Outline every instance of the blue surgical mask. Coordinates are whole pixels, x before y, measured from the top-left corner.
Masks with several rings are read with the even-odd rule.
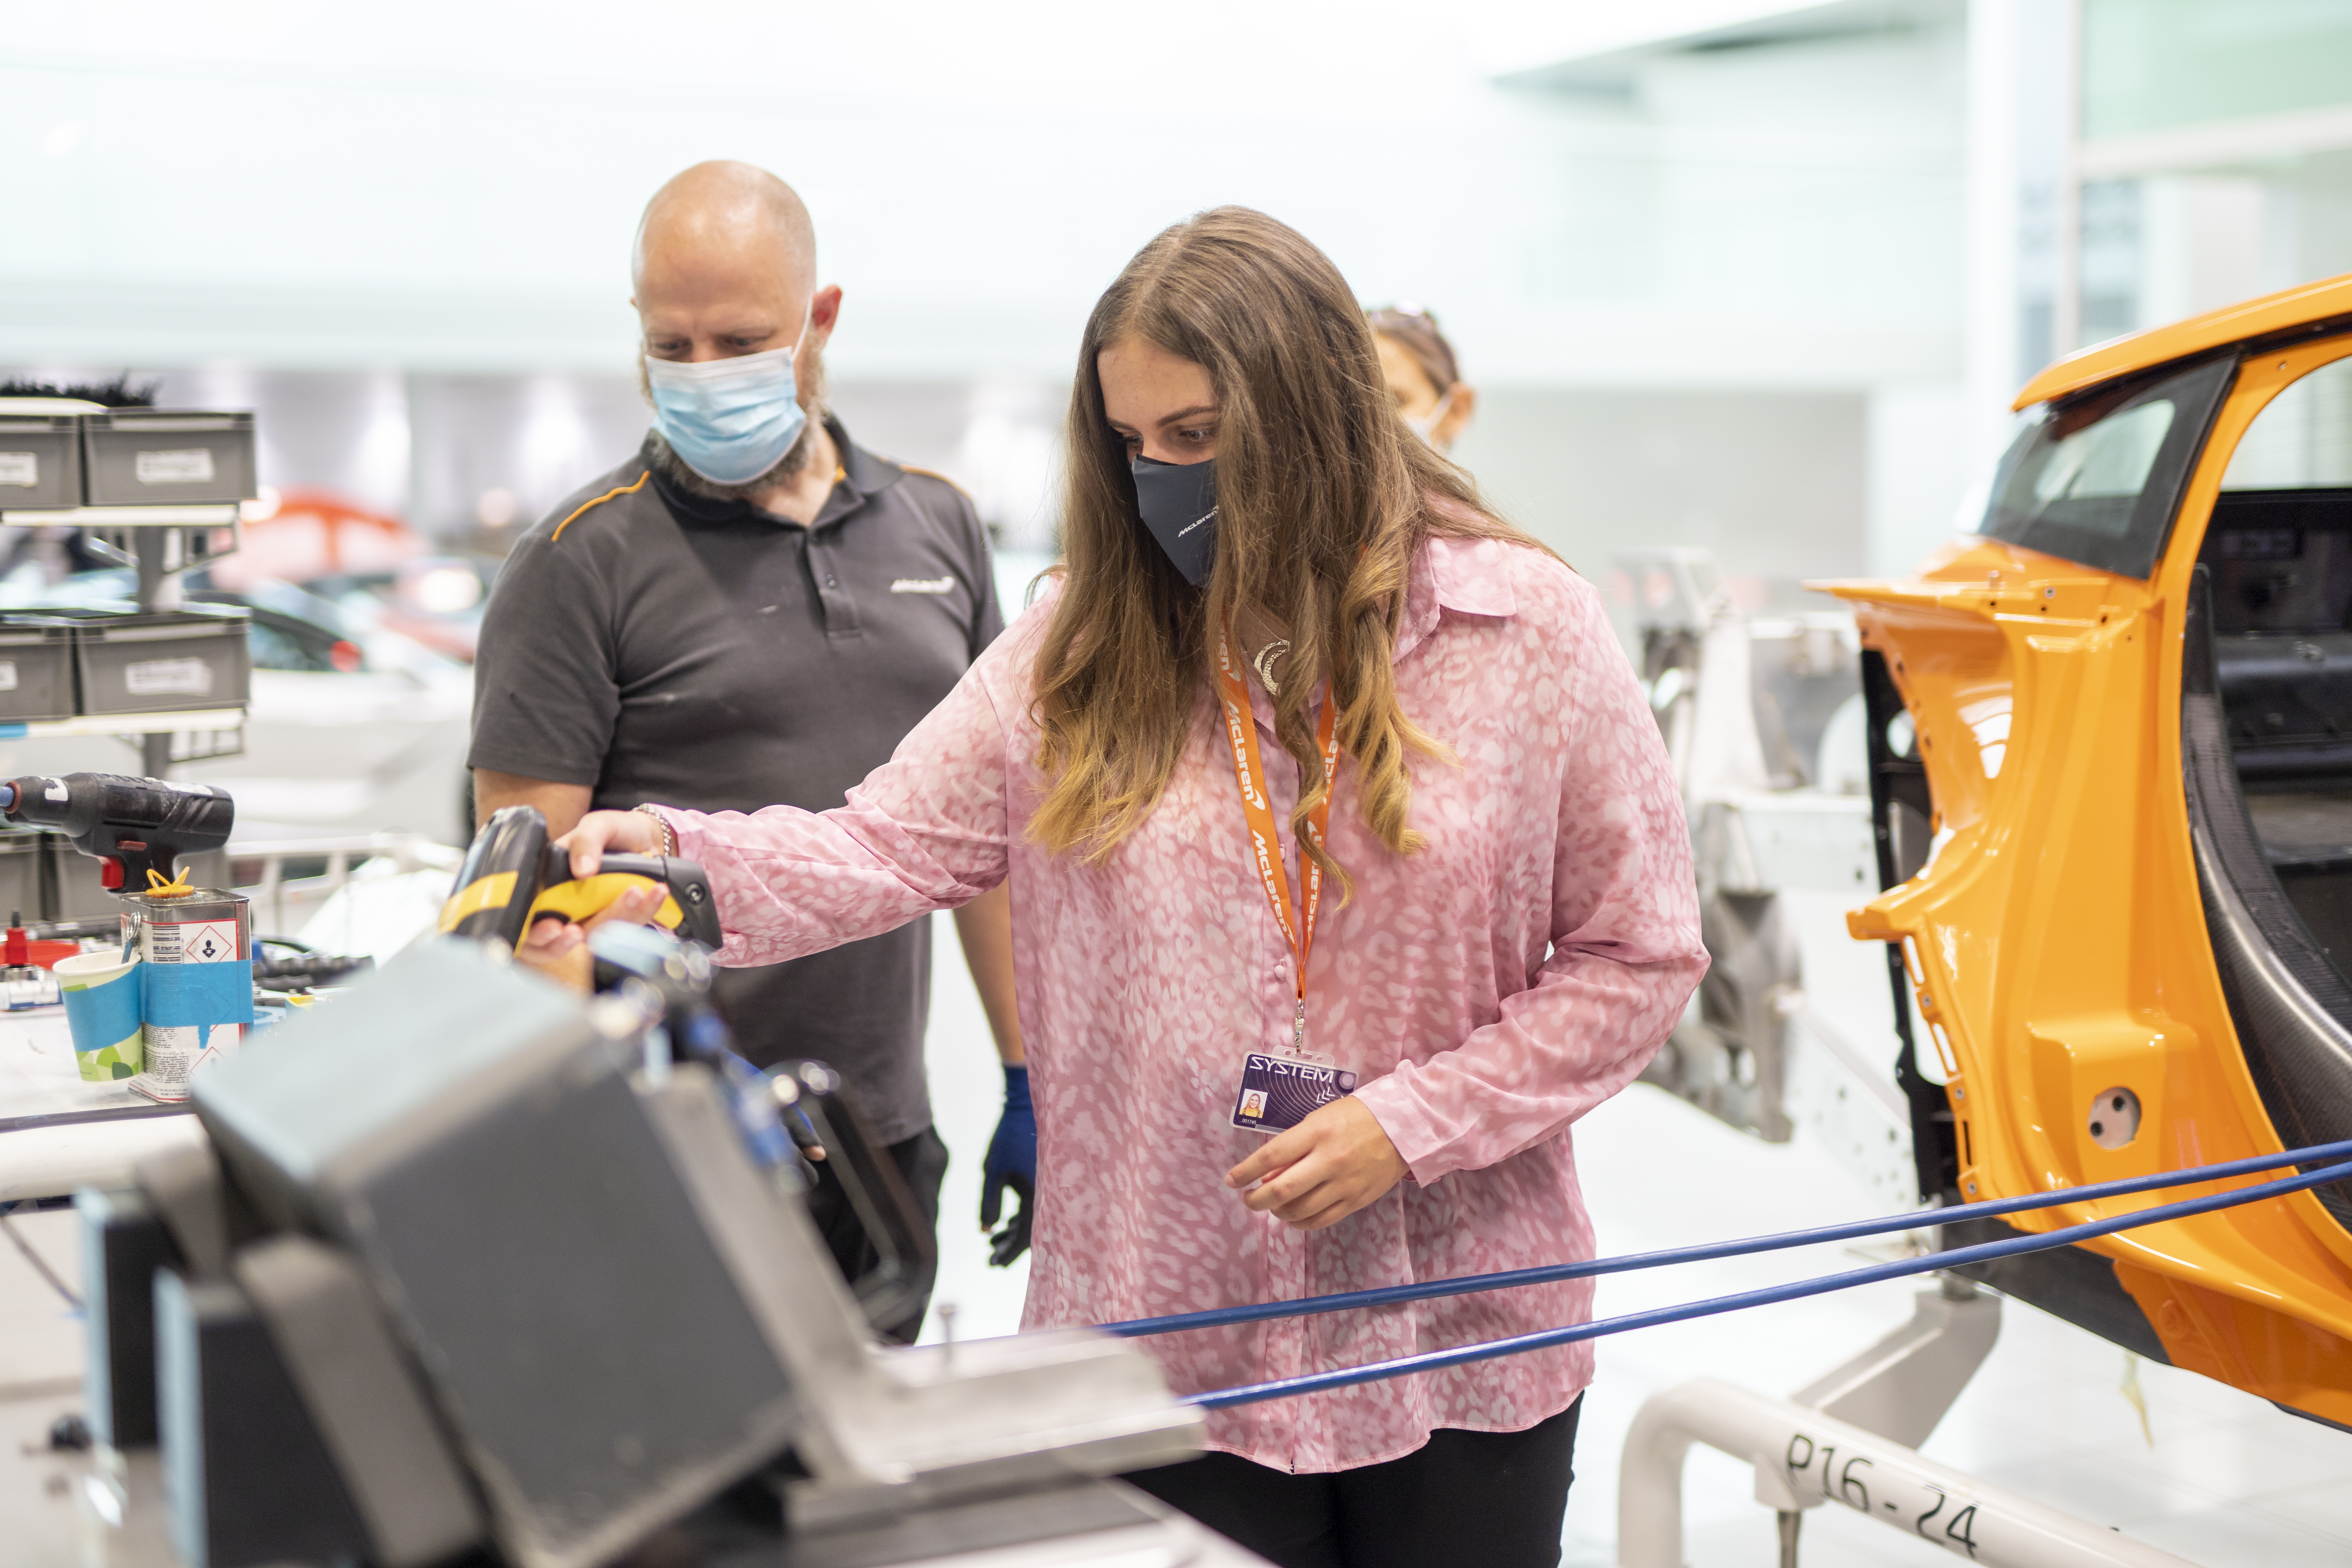
[[[658,427],[674,452],[692,471],[719,485],[746,485],[769,471],[790,451],[805,426],[806,416],[798,401],[793,366],[798,346],[692,363],[647,358],[645,363]]]

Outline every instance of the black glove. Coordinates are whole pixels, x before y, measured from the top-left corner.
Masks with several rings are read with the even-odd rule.
[[[983,1228],[997,1226],[1007,1188],[1019,1198],[1019,1209],[1000,1227],[992,1230],[990,1265],[1007,1268],[1029,1247],[1036,1175],[1036,1131],[1026,1067],[1005,1065],[1006,1092],[1004,1109],[984,1159],[981,1219]]]

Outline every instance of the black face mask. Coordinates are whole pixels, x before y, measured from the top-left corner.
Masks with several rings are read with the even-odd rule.
[[[1171,464],[1139,456],[1130,461],[1140,519],[1176,568],[1194,588],[1205,585],[1214,560],[1217,505],[1214,458],[1190,465]]]

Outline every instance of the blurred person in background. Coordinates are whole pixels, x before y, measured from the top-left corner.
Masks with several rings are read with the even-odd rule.
[[[753,810],[782,799],[813,811],[835,806],[950,689],[1002,628],[986,536],[968,498],[940,477],[901,468],[858,447],[825,407],[822,354],[843,306],[839,287],[820,287],[813,225],[797,194],[772,174],[740,163],[707,163],[683,172],[653,196],[636,234],[631,279],[643,333],[639,374],[656,420],[639,452],[566,499],[520,541],[498,579],[480,627],[471,751],[478,819],[510,805],[536,805],[559,837],[593,809],[658,798],[712,812]],[[929,921],[916,921],[822,953],[720,973],[718,993],[745,1056],[762,1067],[787,1057],[820,1058],[838,1070],[934,1225],[948,1153],[933,1128],[923,1056],[930,980]],[[1013,987],[1008,902],[1003,889],[956,911],[958,932],[1007,1070],[1007,1111],[989,1156],[983,1224],[1008,1185],[1022,1202],[995,1247],[1001,1262],[1024,1247],[1035,1150]],[[836,1180],[822,1165],[811,1207],[845,1275],[855,1279],[877,1260]],[[889,1331],[912,1341],[925,1308]]]
[[[1045,1166],[1024,1328],[1055,1329],[1550,1264],[1593,1256],[1570,1128],[1636,1077],[1666,1037],[1705,969],[1685,815],[1656,725],[1593,587],[1483,504],[1468,478],[1388,416],[1365,316],[1328,257],[1262,213],[1228,206],[1174,226],[1140,250],[1097,304],[1083,336],[1067,425],[1066,568],[842,808],[717,816],[663,805],[592,813],[565,843],[583,876],[608,848],[686,855],[708,869],[727,937],[722,965],[809,953],[1017,885],[1013,929]],[[1589,1342],[1207,1413],[1204,1455],[1127,1479],[1285,1568],[1549,1568],[1558,1562]],[[1181,1394],[1284,1379],[1588,1321],[1591,1279],[1141,1340]],[[523,944],[524,961],[547,966],[581,949],[578,930],[547,926]]]
[[[1438,327],[1434,316],[1417,304],[1402,302],[1367,312],[1385,382],[1396,410],[1414,433],[1440,452],[1449,452],[1474,416],[1477,400],[1476,389],[1461,379],[1455,353]]]

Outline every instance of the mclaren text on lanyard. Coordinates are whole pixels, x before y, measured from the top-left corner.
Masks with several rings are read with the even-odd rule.
[[[1233,653],[1227,630],[1219,626],[1217,670],[1229,743],[1233,753],[1253,859],[1273,913],[1296,958],[1297,997],[1292,1049],[1295,1055],[1305,1051],[1307,962],[1314,935],[1321,889],[1322,869],[1303,849],[1299,857],[1302,889],[1295,914],[1258,744],[1247,687]],[[1316,847],[1323,847],[1336,781],[1336,702],[1327,684],[1316,738],[1326,783],[1324,798],[1309,815],[1305,831]]]

